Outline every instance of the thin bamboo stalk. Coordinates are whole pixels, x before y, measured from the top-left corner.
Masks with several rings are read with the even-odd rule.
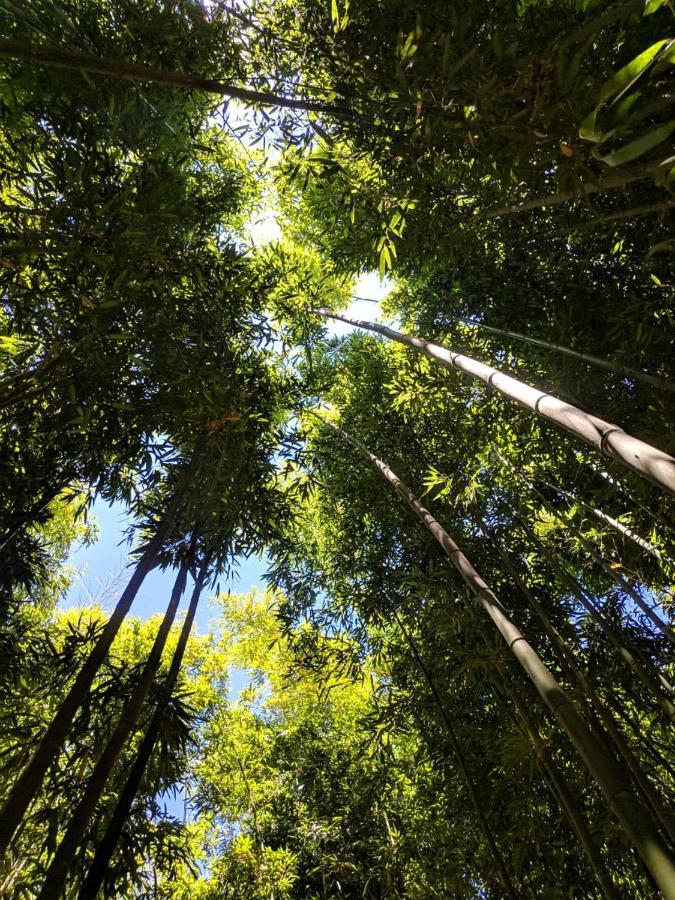
[[[102,885],[112,857],[144,775],[158,738],[164,716],[164,706],[159,704],[145,734],[124,787],[119,797],[113,814],[95,854],[79,893],[78,900],[95,900]],[[186,646],[191,632],[198,604],[205,580],[206,570],[202,569],[194,588],[188,609],[174,653],[165,684],[166,697],[170,697],[175,687],[181,668]]]
[[[643,371],[626,366],[614,360],[607,360],[554,342],[508,330],[490,326],[482,322],[457,316],[450,316],[449,318],[473,328],[492,333],[504,337],[526,342],[570,357],[628,378],[641,381],[668,391],[675,391],[675,383]]]
[[[619,754],[626,764],[642,793],[667,833],[671,841],[675,846],[675,821],[660,793],[650,780],[619,729],[612,713],[601,700],[583,669],[579,664],[575,655],[551,620],[548,614],[523,579],[511,557],[501,546],[494,533],[478,514],[476,519],[482,531],[500,556],[506,570],[513,578],[532,610],[541,622],[544,629],[558,653],[558,660],[565,672],[577,683],[581,699],[590,702],[592,711],[597,715]],[[600,734],[598,739],[604,739],[604,735]]]
[[[514,685],[500,666],[500,670],[506,690],[517,709],[527,733],[534,747],[538,766],[544,775],[544,779],[566,816],[576,836],[597,879],[604,896],[608,900],[618,900],[620,895],[605,864],[599,849],[591,835],[585,818],[563,776],[558,770],[547,747],[544,743],[530,715],[525,703]]]
[[[56,759],[69,731],[76,713],[88,696],[93,682],[146,576],[157,563],[162,545],[172,526],[179,503],[192,478],[206,435],[200,435],[184,478],[157,529],[139,560],[127,585],[112,613],[27,765],[13,786],[0,813],[0,860],[7,851],[13,836],[28,808],[40,789],[49,766]]]
[[[0,42],[0,57],[20,59],[52,67],[91,72],[123,80],[145,83],[153,83],[188,90],[201,91],[235,99],[248,104],[257,104],[297,110],[323,112],[343,116],[352,114],[346,107],[309,99],[295,99],[271,93],[231,85],[191,73],[167,70],[126,61],[106,60],[94,55],[70,50],[62,46],[45,45],[32,41],[23,41],[3,38]]]
[[[671,725],[675,724],[675,707],[668,697],[664,696],[663,690],[672,692],[672,688],[660,672],[653,675],[648,669],[627,646],[622,637],[599,609],[576,578],[562,566],[554,555],[527,525],[521,522],[528,535],[548,560],[552,569],[597,623],[615,650],[642,683],[658,702],[662,708],[667,720]]]
[[[609,566],[585,537],[581,533],[575,526],[574,530],[580,542],[593,558],[604,570],[617,586],[630,596],[633,601],[642,611],[657,629],[670,641],[675,644],[675,634],[668,624],[661,619],[632,586]],[[527,485],[531,488],[544,505],[548,512],[565,525],[569,524],[557,511],[547,499],[527,477],[521,472],[517,472],[508,460],[493,446],[494,451],[499,461]],[[556,486],[552,486],[554,490],[559,490]]]

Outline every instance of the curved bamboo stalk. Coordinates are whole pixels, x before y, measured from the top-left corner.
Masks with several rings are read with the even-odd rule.
[[[542,209],[610,190],[620,189],[633,183],[647,180],[651,176],[645,175],[627,175],[611,174],[596,183],[588,183],[580,184],[577,189],[565,190],[541,197],[533,198],[505,206],[489,209],[483,212],[476,213],[472,218],[476,220],[480,220],[517,214],[534,209]]]
[[[139,788],[159,735],[164,715],[164,707],[159,703],[139,748],[127,780],[119,797],[113,814],[95,854],[79,893],[78,900],[95,900],[102,885],[113,854]],[[181,668],[186,646],[190,635],[201,593],[205,582],[206,572],[204,568],[198,578],[193,591],[188,609],[172,659],[165,684],[166,697],[170,697],[175,687]]]
[[[627,784],[621,770],[592,734],[568,697],[541,659],[509,617],[502,605],[448,533],[390,468],[355,438],[314,413],[321,423],[350,445],[379,471],[382,476],[405,501],[411,510],[435,539],[476,599],[491,619],[512,653],[528,675],[544,703],[563,728],[604,795],[609,807],[617,817],[633,845],[640,855],[666,900],[675,900],[675,861],[648,812]]]
[[[186,560],[180,565],[167,608],[138,681],[122,711],[117,725],[95,766],[46,874],[38,900],[59,900],[65,889],[69,873],[96,806],[104,790],[113,768],[128,738],[133,732],[159,667],[166,641],[186,585],[189,567]]]
[[[595,447],[600,452],[630,468],[648,480],[675,495],[675,458],[642,441],[632,437],[620,428],[557,398],[474,359],[418,337],[405,335],[381,324],[350,318],[321,307],[314,311],[323,317],[341,321],[359,328],[380,334],[405,346],[419,351],[449,368],[454,368],[482,381],[509,399],[515,401]]]

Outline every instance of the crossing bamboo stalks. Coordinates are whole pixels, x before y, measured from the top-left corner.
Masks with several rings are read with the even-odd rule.
[[[102,885],[112,857],[140,786],[157,741],[165,713],[164,707],[161,703],[155,711],[136,756],[128,778],[120,795],[113,814],[95,854],[79,893],[78,900],[95,900]],[[167,698],[173,693],[180,671],[185,651],[206,577],[206,569],[203,569],[195,585],[169,670],[164,688]]]
[[[94,680],[147,574],[156,566],[163,543],[170,531],[181,499],[194,474],[195,469],[205,438],[200,435],[188,468],[154,535],[140,558],[126,587],[107,622],[37,747],[31,759],[13,786],[0,813],[0,859],[6,853],[15,832],[33,799],[37,796],[49,767],[57,757],[71,727],[77,711],[87,698]]]
[[[85,834],[92,815],[127,739],[135,727],[159,666],[166,641],[186,585],[189,567],[187,561],[183,561],[180,566],[166,611],[139,679],[122,712],[118,723],[104,750],[96,764],[85,788],[84,793],[74,812],[47,872],[43,886],[37,900],[58,900],[62,895],[79,846]]]
[[[388,466],[355,438],[315,414],[321,423],[336,434],[376,468],[391,487],[404,499],[411,510],[433,537],[461,576],[467,587],[491,619],[512,653],[532,681],[542,700],[566,733],[590,773],[602,791],[611,810],[616,815],[629,839],[640,855],[666,900],[675,900],[675,859],[664,842],[651,814],[634,794],[622,771],[593,735],[566,694],[538,655],[509,617],[505,609],[452,538],[410,490]]]
[[[324,318],[337,320],[383,336],[418,351],[448,367],[462,372],[480,380],[504,396],[530,409],[538,415],[573,434],[607,456],[621,463],[668,492],[675,494],[675,458],[642,441],[631,436],[618,426],[605,421],[572,405],[472,358],[421,338],[406,335],[381,324],[352,318],[320,307],[314,311]]]

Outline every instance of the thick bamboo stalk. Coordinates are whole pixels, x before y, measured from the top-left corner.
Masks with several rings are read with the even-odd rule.
[[[557,343],[485,324],[485,323],[457,316],[450,316],[452,320],[457,321],[470,327],[495,334],[500,336],[525,342],[577,359],[585,363],[601,368],[619,375],[646,383],[668,391],[675,391],[675,383],[643,371],[626,366],[618,362],[601,358]]]
[[[433,678],[420,653],[415,641],[394,608],[393,616],[419,668],[428,684],[436,705],[443,721],[461,771],[484,838],[493,859],[501,883],[507,895],[515,900],[518,896],[504,863],[478,793],[472,779],[465,757],[449,716]]]
[[[47,872],[38,900],[59,900],[65,889],[69,873],[79,846],[85,834],[91,818],[117,760],[129,735],[133,732],[159,667],[164,647],[186,585],[189,567],[186,560],[180,565],[168,605],[138,682],[123,709],[118,723],[90,776],[81,799],[74,812]]]
[[[505,609],[448,533],[390,468],[356,439],[339,428],[317,416],[321,422],[354,448],[380,472],[383,477],[406,502],[409,507],[434,538],[461,576],[468,588],[491,619],[512,653],[530,678],[544,703],[565,731],[588,770],[602,791],[611,810],[616,815],[629,839],[642,858],[666,900],[675,900],[675,860],[663,840],[650,814],[634,794],[617,764],[598,742],[583,720],[566,694],[538,655],[508,616]]]
[[[134,572],[112,613],[27,765],[13,786],[0,813],[0,860],[6,852],[15,832],[30,804],[39,792],[48,768],[56,758],[71,727],[75,714],[88,696],[93,682],[146,576],[157,563],[162,545],[172,526],[179,503],[194,474],[196,464],[205,438],[200,436],[185,476],[156,531],[136,565]]]
[[[595,447],[598,451],[623,464],[665,490],[675,494],[675,458],[642,441],[632,437],[620,428],[538,389],[532,387],[488,365],[421,338],[405,335],[381,324],[351,318],[320,307],[315,311],[323,317],[341,321],[359,328],[380,334],[418,351],[448,367],[456,369],[480,380],[509,399],[515,401]]]
[[[101,887],[114,852],[138,791],[158,738],[164,716],[164,706],[159,704],[145,734],[124,787],[119,797],[112,817],[97,849],[78,896],[78,900],[95,900]],[[196,582],[187,612],[168,672],[164,690],[167,697],[171,696],[179,676],[186,647],[191,631],[200,597],[204,585],[206,572],[204,568]]]

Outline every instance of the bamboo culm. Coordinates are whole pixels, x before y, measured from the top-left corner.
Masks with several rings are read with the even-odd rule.
[[[163,704],[159,703],[139,748],[127,780],[117,802],[114,812],[95,854],[79,893],[78,900],[95,900],[101,887],[124,826],[130,812],[158,738],[165,712]],[[179,676],[186,647],[192,628],[197,608],[204,584],[206,572],[204,568],[200,574],[193,590],[188,609],[167,675],[164,691],[167,698],[171,696]]]
[[[107,60],[91,54],[71,50],[65,47],[3,38],[0,42],[0,57],[20,59],[53,67],[88,72],[119,79],[145,83],[152,83],[185,90],[199,91],[237,99],[246,104],[283,108],[299,111],[320,112],[340,118],[351,118],[358,114],[351,107],[307,98],[295,98],[231,85],[188,72],[166,70],[125,61]],[[637,182],[647,180],[652,175],[623,175],[611,173],[599,182],[582,184],[575,189],[529,199],[511,205],[490,209],[472,214],[470,218],[476,221],[550,207],[593,194],[616,190]],[[426,109],[445,113],[444,109],[428,98],[424,101]],[[361,102],[382,109],[382,101],[361,96]],[[414,112],[418,115],[417,105]]]
[[[22,59],[33,63],[108,76],[118,79],[144,83],[153,83],[186,90],[199,91],[236,99],[244,103],[306,111],[330,113],[341,116],[352,115],[346,107],[309,99],[297,99],[227,84],[192,73],[167,70],[126,61],[107,60],[94,55],[71,50],[62,46],[40,44],[36,42],[4,39],[0,43],[0,57]]]
[[[675,458],[629,435],[622,429],[555,397],[474,359],[418,337],[408,336],[381,324],[347,317],[320,307],[314,311],[324,318],[337,320],[381,335],[422,353],[449,368],[455,369],[480,380],[509,399],[515,401],[595,447],[598,451],[619,462],[670,493],[675,494]]]
[[[156,564],[164,533],[163,529],[158,531],[142,555],[118,603],[54,717],[28,764],[15,783],[0,814],[0,857],[6,853],[15,832],[32,801],[40,790],[47,770],[60,751],[72,724],[75,714],[89,694],[94,679],[145,577]]]
[[[671,643],[675,644],[675,634],[668,624],[661,619],[633,587],[608,564],[583,535],[576,526],[574,530],[579,541],[586,550],[620,589],[630,596],[633,601],[653,624]],[[493,447],[500,462],[508,468],[537,495],[549,513],[559,520],[564,526],[568,524],[536,486],[520,472],[516,472],[514,467]],[[608,520],[616,526],[623,527],[605,514],[588,506],[604,520]],[[574,497],[556,486],[544,481],[547,485],[578,502]],[[635,537],[631,532],[631,536],[634,541]],[[638,539],[642,546],[643,541]]]
[[[65,889],[69,873],[78,849],[115,764],[129,735],[133,732],[159,667],[164,647],[186,585],[189,567],[187,561],[183,561],[180,566],[166,611],[139,679],[122,711],[119,721],[88,781],[81,799],[74,812],[47,872],[43,886],[37,900],[59,900]]]
[[[356,439],[317,415],[319,420],[346,442],[375,467],[406,503],[435,539],[461,576],[468,588],[492,620],[504,640],[533,683],[544,703],[565,731],[592,776],[600,787],[612,812],[616,815],[629,839],[640,855],[666,900],[675,900],[675,862],[649,812],[636,797],[617,764],[598,742],[564,691],[540,658],[508,616],[504,608],[451,537],[392,470]]]

